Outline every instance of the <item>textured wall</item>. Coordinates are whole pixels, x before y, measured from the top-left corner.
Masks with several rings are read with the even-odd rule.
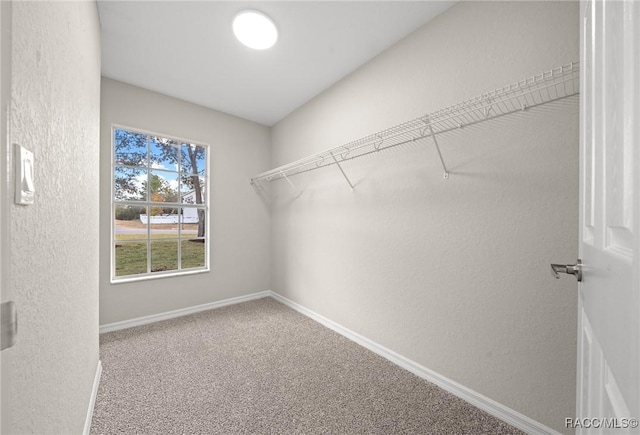
[[[0,145],[0,179],[8,181],[8,169],[7,164],[9,157],[7,151],[8,129],[9,121],[8,117],[11,91],[11,83],[10,79],[11,73],[11,2],[0,2]],[[0,201],[0,291],[3,301],[10,300],[14,296],[9,292],[10,252],[9,221],[8,216],[10,204],[7,196],[9,192],[9,183],[3,183],[0,189],[1,194]],[[0,387],[0,415],[9,416],[9,402],[8,398],[10,393],[7,380],[10,372],[10,351],[0,352],[1,367],[0,380],[2,380]],[[0,423],[0,433],[7,433],[9,426],[9,420],[6,416]]]
[[[261,125],[103,77],[102,84],[101,129],[101,216],[100,323],[105,324],[221,300],[268,289],[270,279],[269,260],[270,246],[268,209],[248,182],[251,176],[268,168],[270,160],[270,148],[269,129]],[[207,273],[126,283],[110,284],[110,194],[111,124],[117,124],[178,137],[182,137],[210,145],[210,199],[211,271]]]
[[[429,368],[561,432],[565,418],[575,413],[576,287],[575,279],[552,280],[549,271],[550,262],[571,262],[577,258],[578,184],[578,107],[577,98],[462,130],[440,138],[443,155],[451,170],[451,178],[445,182],[433,144],[426,141],[343,164],[356,187],[352,193],[335,166],[293,178],[304,192],[297,200],[285,182],[275,181],[272,216],[272,289],[297,302]],[[277,124],[272,131],[273,165],[279,165],[386,128],[530,75],[580,58],[577,2],[464,2],[456,5]]]
[[[11,286],[19,313],[19,335],[17,345],[11,349],[11,378],[9,415],[3,415],[3,420],[9,419],[9,433],[82,433],[98,358],[98,209],[100,62],[99,21],[95,2],[13,2],[13,20],[11,141],[34,151],[36,200],[33,206],[11,206]]]

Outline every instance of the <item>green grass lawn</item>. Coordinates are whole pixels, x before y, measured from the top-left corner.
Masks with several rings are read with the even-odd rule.
[[[135,239],[136,235],[118,235],[116,245],[116,276],[122,276],[139,274],[147,272],[147,241],[126,241],[130,239]],[[170,235],[159,234],[151,238],[151,272],[158,272],[178,270],[178,241]],[[184,238],[181,242],[181,269],[205,267],[205,243],[190,241]]]

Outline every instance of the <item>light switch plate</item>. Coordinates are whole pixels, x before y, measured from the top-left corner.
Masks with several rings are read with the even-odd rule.
[[[15,162],[16,166],[15,171],[15,204],[30,205],[34,203],[35,194],[34,179],[34,153],[19,145],[15,143]]]

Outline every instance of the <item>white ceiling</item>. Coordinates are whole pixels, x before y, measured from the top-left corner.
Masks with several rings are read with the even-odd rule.
[[[273,2],[269,1],[123,1],[101,0],[98,5],[102,28],[102,72],[104,76],[145,88],[270,126],[452,5],[455,1],[338,1]],[[273,48],[262,51],[252,50],[239,43],[232,34],[231,21],[235,14],[242,9],[257,9],[269,15],[279,28],[279,40]]]

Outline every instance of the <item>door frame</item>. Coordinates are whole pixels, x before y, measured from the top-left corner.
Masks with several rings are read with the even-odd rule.
[[[11,42],[12,30],[12,1],[0,1],[0,150],[0,178],[5,181],[0,189],[0,303],[9,299],[8,288],[10,272],[10,241],[8,228],[11,199],[10,193],[12,184],[10,180],[11,171],[8,166],[11,162],[11,152],[9,131],[10,125],[9,119],[11,98],[12,46]],[[8,423],[7,412],[9,400],[9,380],[8,371],[10,366],[8,360],[10,352],[4,351],[0,353],[0,433],[8,433]]]

